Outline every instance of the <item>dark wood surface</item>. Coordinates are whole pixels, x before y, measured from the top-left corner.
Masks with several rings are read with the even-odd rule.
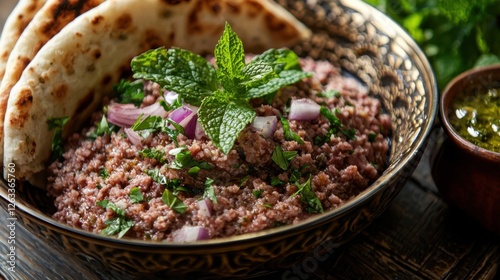
[[[364,231],[344,245],[331,251],[328,258],[315,259],[314,263],[303,262],[282,271],[277,271],[267,276],[253,279],[443,279],[495,279],[500,261],[500,237],[480,229],[474,222],[466,218],[457,210],[447,205],[442,199],[430,176],[429,153],[435,142],[431,141],[421,163],[409,181],[384,214]],[[21,227],[16,228],[16,269],[14,273],[7,271],[8,238],[7,215],[4,210],[0,210],[0,276],[6,279],[123,279],[121,272],[96,270],[96,264],[63,254],[50,247]],[[16,2],[12,0],[0,0],[0,27]]]

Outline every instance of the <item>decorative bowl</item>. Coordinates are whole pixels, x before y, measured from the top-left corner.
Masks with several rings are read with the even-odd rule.
[[[232,237],[186,244],[166,243],[156,243],[126,239],[121,239],[93,234],[69,227],[53,220],[49,215],[52,202],[48,200],[44,192],[21,184],[16,189],[15,204],[18,221],[32,233],[59,250],[78,256],[95,264],[96,269],[115,269],[124,275],[181,276],[189,279],[251,276],[263,271],[290,267],[310,252],[327,243],[329,248],[345,243],[365,228],[381,214],[402,188],[420,160],[426,145],[437,114],[438,98],[436,83],[430,65],[416,43],[395,23],[385,15],[359,0],[307,0],[278,0],[279,4],[283,5],[312,30],[314,34],[311,40],[294,47],[294,51],[300,55],[329,60],[347,75],[356,77],[369,88],[372,95],[380,99],[385,111],[390,113],[393,127],[388,166],[380,178],[358,196],[339,208],[316,216],[298,224]],[[7,210],[10,202],[8,183],[2,180],[0,205]]]
[[[482,226],[500,235],[500,220],[497,215],[500,211],[500,153],[491,151],[473,144],[462,137],[451,124],[450,117],[453,102],[459,94],[476,94],[481,90],[487,90],[493,87],[500,88],[500,65],[493,65],[470,70],[459,75],[450,82],[442,93],[440,103],[440,117],[445,136],[441,145],[436,148],[435,154],[432,166],[432,175],[436,184],[444,199],[461,210],[467,215],[478,221]]]

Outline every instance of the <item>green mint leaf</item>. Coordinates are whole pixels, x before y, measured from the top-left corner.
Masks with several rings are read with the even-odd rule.
[[[268,82],[260,86],[253,88],[249,89],[244,95],[244,97],[249,99],[254,98],[263,97],[267,95],[272,94],[276,92],[280,89],[286,86],[294,84],[300,81],[305,78],[311,77],[312,75],[311,73],[300,71],[302,70],[285,70],[279,73],[279,77],[272,79]]]
[[[101,120],[97,126],[94,131],[91,132],[87,137],[94,140],[98,137],[102,136],[106,134],[110,135],[114,132],[116,132],[120,129],[118,126],[108,123],[108,122],[105,115],[103,115],[101,119]]]
[[[297,151],[284,151],[282,147],[277,145],[272,155],[272,159],[281,169],[286,170],[287,170],[291,161],[297,155]]]
[[[285,70],[302,70],[298,56],[292,51],[287,49],[270,49],[255,57],[249,64],[265,62],[274,65],[274,69],[278,74]]]
[[[214,180],[210,178],[207,178],[204,185],[205,185],[205,189],[204,191],[203,198],[209,198],[213,203],[218,204],[217,198],[212,183],[213,185]]]
[[[217,67],[216,74],[223,88],[233,94],[238,92],[240,88],[240,78],[245,65],[245,56],[242,41],[232,29],[226,21],[226,23],[224,31],[215,48],[214,54]]]
[[[248,124],[252,122],[256,115],[256,112],[250,107],[248,103],[237,100],[228,100],[215,95],[204,99],[202,104],[198,111],[198,119],[202,125],[206,133],[216,146],[222,150],[226,154],[231,150],[239,134]]]
[[[300,194],[301,202],[305,204],[306,204],[306,211],[309,213],[321,213],[324,211],[321,202],[312,189],[311,182],[311,176],[309,176],[309,179],[303,184],[297,184],[298,190],[293,196]]]
[[[188,208],[180,199],[167,189],[165,189],[162,195],[162,201],[172,209],[177,212],[181,214],[185,212]]]
[[[118,102],[122,104],[129,104],[131,103],[138,107],[142,104],[145,95],[144,91],[144,87],[143,80],[136,80],[131,82],[121,79],[118,85],[115,85],[114,90],[118,96]]]
[[[51,146],[52,155],[51,156],[51,161],[53,161],[61,157],[64,152],[62,134],[64,126],[66,125],[69,120],[69,117],[63,117],[61,118],[49,118],[47,121],[48,129],[50,130],[54,130],[54,134]]]
[[[142,202],[144,199],[143,195],[139,188],[137,187],[133,187],[130,192],[129,195],[129,197],[132,203],[134,204]]]
[[[163,150],[153,149],[149,149],[147,148],[140,151],[139,150],[139,155],[140,155],[145,158],[149,158],[157,160],[158,162],[163,164],[164,163],[166,162],[165,152]]]
[[[284,118],[285,117],[280,117],[280,120],[283,126],[284,134],[286,140],[289,141],[295,141],[299,144],[303,144],[304,143],[300,136],[298,134],[291,130],[290,125],[288,119]]]
[[[242,71],[244,77],[241,83],[245,88],[249,89],[260,86],[268,82],[272,79],[278,77],[272,65],[266,62],[258,62],[256,63],[248,64]]]
[[[134,78],[140,78],[152,81],[157,83],[164,89],[178,93],[182,99],[188,103],[194,105],[199,106],[203,98],[211,95],[219,86],[215,69],[206,59],[189,51],[176,48],[167,49],[163,48],[148,51],[134,58],[130,64],[134,73]]]

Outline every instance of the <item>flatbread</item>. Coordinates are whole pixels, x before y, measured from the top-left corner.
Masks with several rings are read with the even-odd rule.
[[[31,61],[39,50],[55,35],[70,22],[83,13],[101,4],[105,0],[48,0],[24,30],[17,41],[6,64],[5,74],[0,86],[0,159],[3,160],[3,136],[4,119],[9,95],[12,88],[18,81],[24,69]]]
[[[69,24],[43,47],[28,66],[17,83],[11,91],[5,119],[4,164],[12,163],[16,164],[16,176],[21,179],[29,177],[45,169],[51,154],[51,143],[54,131],[49,131],[46,121],[50,118],[71,117],[64,132],[66,136],[88,122],[90,114],[97,110],[101,103],[104,95],[112,91],[112,86],[129,71],[131,58],[149,49],[163,46],[168,47],[175,46],[203,54],[211,53],[222,33],[226,20],[241,38],[246,50],[252,52],[261,52],[269,48],[278,48],[292,45],[309,37],[311,32],[282,7],[272,1],[266,0],[127,0],[109,0],[79,17]]]
[[[19,1],[7,19],[4,25],[0,38],[0,82],[1,82],[5,72],[7,61],[13,48],[23,31],[46,1],[44,0],[19,0]]]

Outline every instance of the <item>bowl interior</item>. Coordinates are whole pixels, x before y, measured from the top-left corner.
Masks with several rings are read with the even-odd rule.
[[[293,48],[300,56],[310,56],[315,59],[326,59],[342,70],[345,75],[353,76],[370,89],[370,94],[380,100],[385,111],[390,113],[392,122],[391,147],[388,157],[388,167],[379,179],[366,190],[348,203],[341,207],[298,224],[235,237],[204,241],[183,247],[211,244],[212,245],[245,242],[249,240],[282,235],[286,236],[332,220],[360,207],[364,202],[383,190],[390,190],[393,197],[412,173],[425,147],[437,113],[438,98],[436,85],[432,70],[424,55],[415,42],[395,23],[380,12],[361,1],[351,0],[330,1],[326,0],[309,1],[287,0],[279,0],[278,3],[284,6],[311,29],[315,35],[310,41],[302,43]],[[31,191],[28,186],[22,186],[18,198],[19,209],[38,220],[70,232],[91,237],[106,242],[129,244],[148,247],[147,242],[135,240],[120,240],[110,237],[89,234],[77,229],[73,229],[54,221],[50,217],[52,203],[41,190]],[[153,245],[162,248],[174,248],[180,245],[163,243]]]

